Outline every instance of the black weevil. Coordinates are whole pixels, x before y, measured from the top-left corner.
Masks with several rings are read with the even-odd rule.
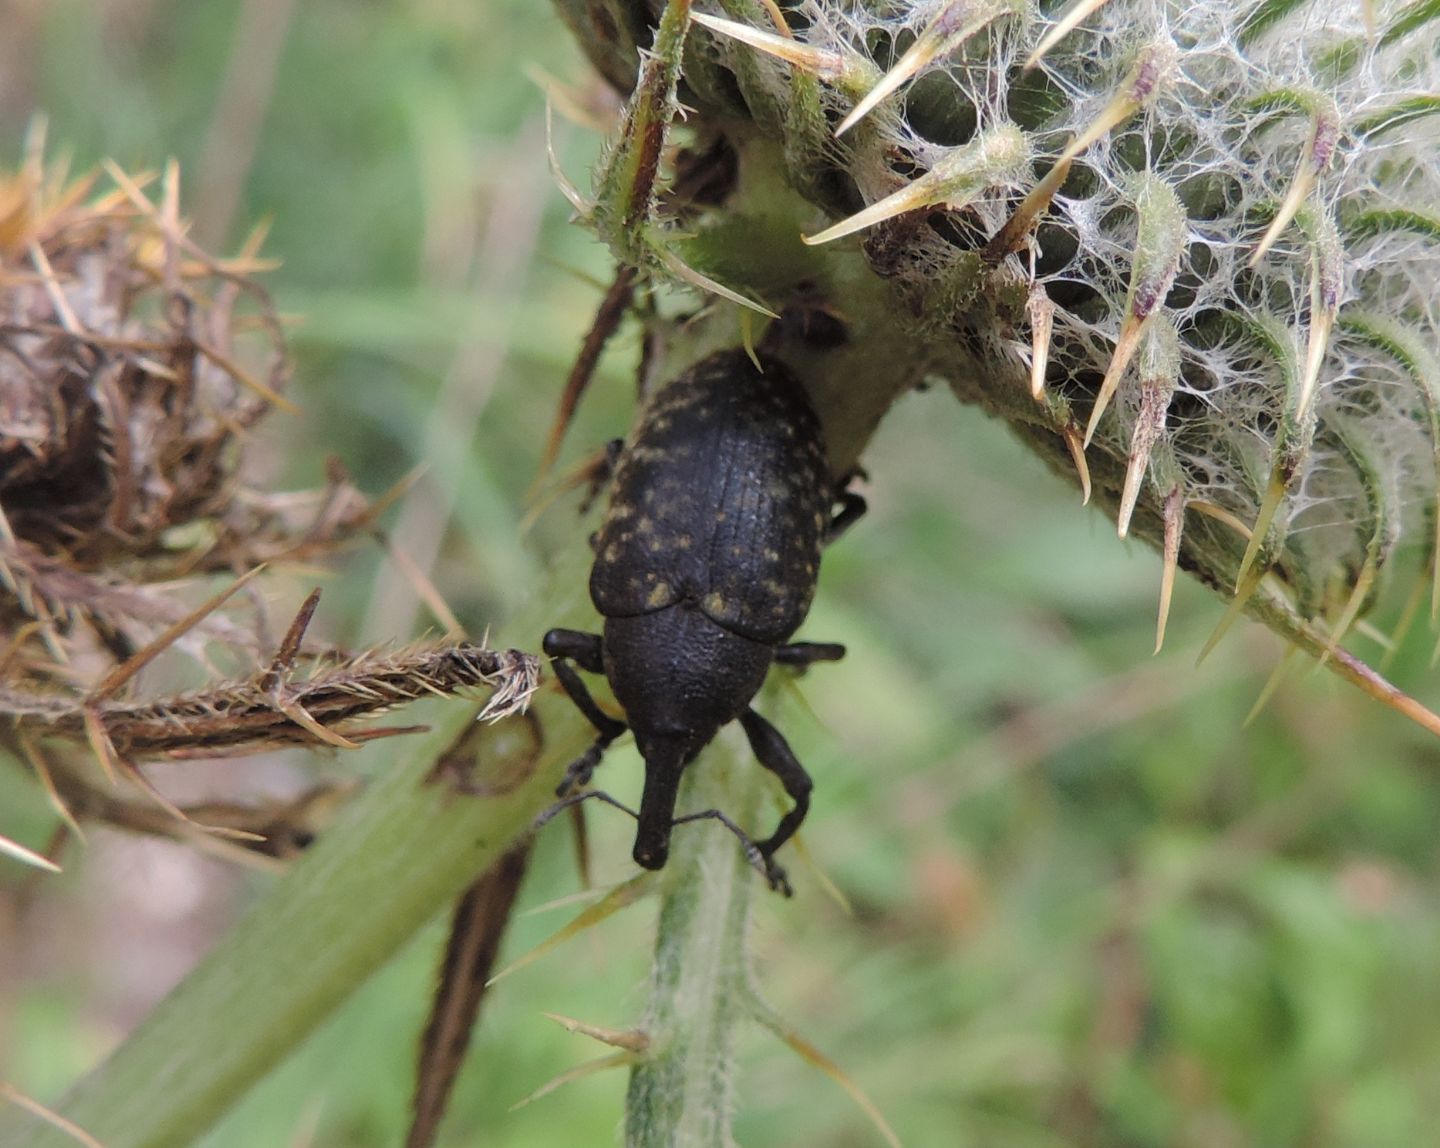
[[[589,594],[604,620],[603,636],[558,628],[547,633],[542,644],[565,691],[598,731],[596,742],[567,770],[560,796],[586,784],[606,749],[628,726],[599,709],[570,662],[608,679],[645,761],[645,780],[633,857],[645,869],[664,867],[673,825],[706,817],[720,820],[739,836],[774,888],[789,894],[788,882],[772,855],[794,834],[807,813],[812,782],[781,734],[750,706],[772,662],[800,666],[844,656],[841,645],[787,642],[806,617],[816,585],[821,547],[863,513],[865,501],[831,479],[819,421],[795,375],[774,357],[761,354],[759,369],[742,350],[728,350],[705,359],[658,392],[645,409],[617,465],[608,511],[595,540]],[[758,761],[778,776],[794,804],[768,839],[754,844],[721,811],[713,809],[675,819],[676,794],[683,771],[726,723],[739,718]]]

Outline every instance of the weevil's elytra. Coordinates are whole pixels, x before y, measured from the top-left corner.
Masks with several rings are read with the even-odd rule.
[[[566,659],[607,677],[647,763],[634,857],[640,865],[657,870],[665,864],[680,774],[725,723],[739,719],[761,764],[775,772],[796,804],[769,839],[754,845],[775,888],[788,888],[771,856],[793,833],[806,814],[811,781],[779,732],[749,707],[774,660],[799,665],[842,657],[842,646],[787,643],[810,609],[823,542],[864,510],[859,496],[838,493],[829,477],[821,427],[800,384],[778,359],[764,355],[758,368],[742,350],[711,355],[652,398],[618,464],[610,505],[597,537],[590,586],[592,601],[605,619],[603,637],[558,629],[546,635],[544,646],[566,691],[600,732],[596,742],[571,768],[561,792],[585,782],[606,748],[627,727],[601,712]],[[837,496],[846,507],[831,520]]]

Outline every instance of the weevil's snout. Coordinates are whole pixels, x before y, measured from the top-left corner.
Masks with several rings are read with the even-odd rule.
[[[680,777],[690,757],[689,740],[686,736],[644,736],[637,730],[637,741],[646,762],[644,787],[639,811],[637,832],[632,857],[639,866],[650,870],[662,869],[668,858]]]

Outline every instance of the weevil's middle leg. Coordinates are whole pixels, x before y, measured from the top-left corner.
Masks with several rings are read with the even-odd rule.
[[[602,638],[598,635],[563,629],[553,629],[546,634],[542,643],[543,650],[552,660],[552,668],[562,687],[575,705],[597,730],[598,736],[593,744],[569,766],[557,791],[559,797],[587,784],[609,745],[629,729],[625,723],[609,716],[601,710],[576,672],[568,663],[572,661],[589,672],[600,674],[604,673]]]

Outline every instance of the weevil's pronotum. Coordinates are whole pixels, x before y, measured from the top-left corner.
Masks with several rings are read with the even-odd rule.
[[[662,389],[646,407],[618,463],[609,508],[596,538],[589,594],[604,620],[603,635],[556,629],[542,643],[566,692],[599,732],[594,744],[568,768],[561,795],[586,784],[608,745],[630,728],[646,766],[633,859],[650,870],[665,865],[673,825],[702,818],[718,818],[745,840],[773,887],[788,893],[788,883],[772,856],[797,830],[808,810],[812,782],[781,734],[750,706],[772,662],[801,666],[844,656],[842,645],[788,642],[807,614],[816,585],[821,547],[864,511],[864,501],[831,479],[819,420],[795,376],[775,358],[762,354],[758,369],[742,350],[715,353]],[[794,804],[769,838],[754,844],[719,810],[674,817],[680,775],[726,723],[739,718],[758,761],[777,775]],[[613,719],[598,707],[569,661],[607,678],[627,720]]]

